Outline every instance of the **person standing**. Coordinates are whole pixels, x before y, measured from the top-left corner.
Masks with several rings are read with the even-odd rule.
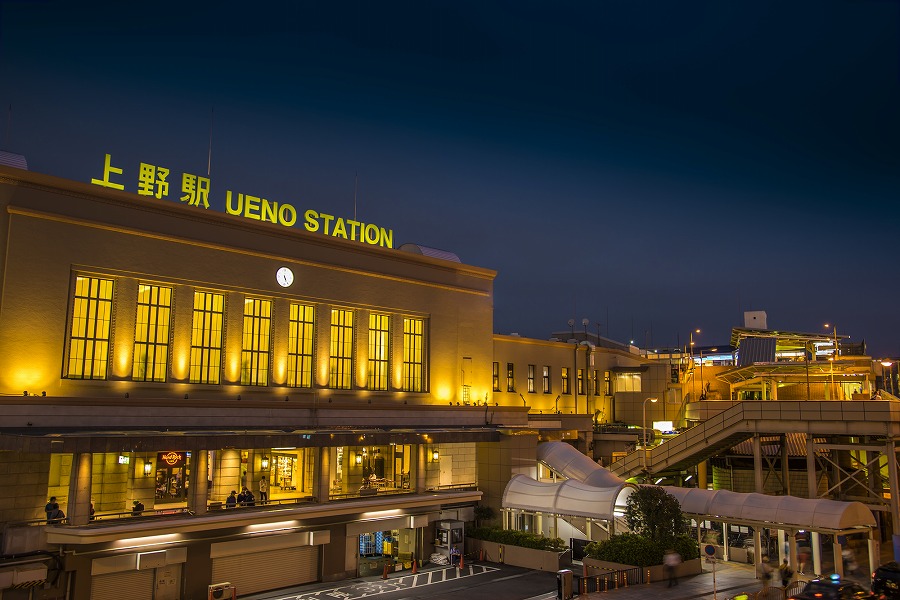
[[[668,579],[668,583],[667,587],[671,587],[678,584],[677,574],[677,570],[682,561],[682,557],[673,548],[666,551],[664,558],[664,565]]]
[[[231,508],[235,508],[237,503],[236,494],[238,493],[233,489],[230,494],[226,500],[225,505],[226,509]]]
[[[51,515],[54,511],[54,506],[57,502],[57,498],[54,496],[50,497],[48,502],[45,506],[45,510],[46,518],[47,523],[50,523]]]
[[[774,569],[768,562],[768,557],[763,556],[757,566],[757,577],[762,580],[763,588],[768,588]]]
[[[260,503],[265,504],[268,500],[268,496],[269,484],[267,476],[263,474],[263,476],[260,480],[259,485]]]
[[[451,566],[456,566],[458,569],[459,565],[460,551],[455,545],[451,547],[450,554],[450,558]]]

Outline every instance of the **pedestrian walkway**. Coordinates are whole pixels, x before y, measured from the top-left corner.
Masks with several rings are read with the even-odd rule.
[[[761,589],[762,585],[756,578],[754,565],[730,562],[716,562],[714,574],[712,564],[704,563],[702,573],[680,578],[677,585],[668,588],[668,581],[664,580],[643,584],[632,585],[605,592],[595,592],[582,595],[577,597],[595,600],[605,599],[610,600],[626,600],[630,598],[641,598],[656,597],[667,600],[688,600],[709,599],[724,600],[742,593],[755,593]]]

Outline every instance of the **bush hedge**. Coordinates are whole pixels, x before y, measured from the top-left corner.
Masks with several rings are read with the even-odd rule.
[[[562,551],[567,549],[566,543],[560,538],[548,538],[528,532],[501,529],[497,527],[476,527],[467,531],[467,537],[507,545],[511,545],[540,550],[555,551]]]
[[[603,541],[589,543],[585,549],[585,555],[595,559],[643,567],[662,564],[665,551],[672,548],[682,556],[683,560],[691,560],[699,557],[699,547],[696,540],[686,535],[677,536],[671,545],[666,545],[649,539],[633,533],[623,533]]]

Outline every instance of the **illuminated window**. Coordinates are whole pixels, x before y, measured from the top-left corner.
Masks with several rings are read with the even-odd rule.
[[[514,367],[514,363],[507,363],[507,371],[506,375],[507,381],[507,392],[515,392],[516,390],[515,386]]]
[[[492,378],[493,384],[493,391],[498,392],[500,391],[499,362],[493,362]]]
[[[545,365],[542,371],[542,385],[543,393],[551,393],[550,367]]]
[[[353,312],[349,310],[337,309],[332,309],[331,313],[329,377],[329,387],[336,389],[351,389],[353,332]]]
[[[107,374],[113,288],[113,280],[78,276],[76,279],[68,358],[67,377],[75,379],[105,379]]]
[[[535,392],[535,365],[529,363],[527,374],[527,390],[530,394]]]
[[[132,378],[137,381],[149,381],[162,382],[166,381],[172,296],[172,289],[167,287],[139,284],[138,289],[133,368]]]
[[[194,292],[190,377],[190,383],[218,384],[220,380],[225,300],[223,294],[207,292]]]
[[[368,347],[369,351],[368,362],[368,388],[374,390],[388,390],[388,374],[390,347],[390,316],[382,314],[369,314],[369,324]]]
[[[268,374],[270,350],[271,314],[271,300],[251,298],[245,298],[244,307],[242,345],[241,380],[242,385],[266,386],[268,382]]]
[[[561,373],[562,383],[562,394],[569,394],[571,393],[569,369],[568,367],[562,367]]]
[[[404,353],[403,364],[403,387],[404,391],[420,392],[425,391],[424,365],[424,323],[423,319],[403,318],[403,349]]]
[[[287,385],[291,387],[312,387],[312,369],[314,346],[314,307],[310,305],[304,305],[291,303],[290,308],[289,337],[288,360]]]
[[[615,383],[615,392],[641,392],[641,373],[617,373]]]
[[[577,393],[579,394],[585,394],[584,390],[585,386],[584,369],[578,368],[576,377]]]
[[[609,396],[613,395],[612,387],[611,372],[609,371],[604,371],[605,395]]]

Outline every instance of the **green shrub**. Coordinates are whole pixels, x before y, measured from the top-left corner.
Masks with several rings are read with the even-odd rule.
[[[699,557],[699,547],[696,540],[686,535],[677,536],[672,544],[666,544],[654,541],[634,533],[623,533],[603,541],[589,543],[585,549],[585,554],[592,558],[612,562],[643,567],[662,564],[664,554],[669,548],[673,548],[682,556],[683,560],[691,560]]]
[[[548,538],[528,532],[501,529],[497,527],[476,527],[467,531],[467,537],[507,545],[517,546],[539,550],[560,551],[567,549],[565,542],[560,538]]]

